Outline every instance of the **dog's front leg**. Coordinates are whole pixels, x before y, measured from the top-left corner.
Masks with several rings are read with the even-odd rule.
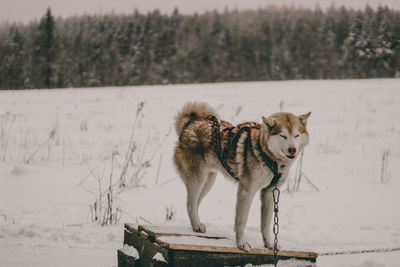
[[[273,198],[272,191],[273,190],[265,188],[261,190],[261,195],[260,193],[261,199],[261,231],[264,243],[264,247],[265,247],[269,249],[273,249],[274,248],[274,244],[269,234],[270,229],[273,210]],[[277,249],[280,249],[279,245]]]
[[[249,251],[251,248],[250,244],[246,241],[244,237],[244,233],[245,227],[247,223],[250,207],[255,194],[255,192],[250,191],[244,187],[241,183],[239,183],[237,195],[236,211],[235,220],[235,228],[237,248],[247,251]]]

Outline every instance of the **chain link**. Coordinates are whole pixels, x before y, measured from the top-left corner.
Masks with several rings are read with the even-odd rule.
[[[279,204],[280,191],[276,184],[272,192],[273,196],[274,208],[274,222],[273,226],[274,240],[274,246],[273,250],[274,254],[274,265],[275,267],[277,266],[278,256],[278,244],[279,224],[279,219],[278,215],[279,209],[278,203]]]
[[[318,253],[318,256],[326,256],[345,255],[355,254],[372,253],[380,253],[389,252],[400,251],[400,247],[396,247],[392,248],[385,248],[367,249],[354,250],[340,251],[331,251]]]

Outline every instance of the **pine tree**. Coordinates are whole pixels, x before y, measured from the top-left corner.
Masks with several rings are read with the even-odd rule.
[[[24,60],[24,39],[18,28],[15,25],[11,26],[8,38],[8,42],[5,44],[3,49],[0,48],[2,52],[2,56],[0,58],[1,65],[0,78],[0,83],[4,89],[19,89],[24,88],[24,75],[23,70]]]
[[[55,57],[55,48],[54,29],[55,23],[50,8],[48,8],[45,15],[41,20],[39,26],[38,33],[34,43],[35,47],[34,48],[33,58],[34,70],[36,67],[37,71],[33,80],[36,80],[36,84],[35,84],[37,88],[52,88],[54,84],[53,73],[53,64]]]

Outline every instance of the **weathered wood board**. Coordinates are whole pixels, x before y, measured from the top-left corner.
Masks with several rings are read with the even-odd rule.
[[[135,260],[131,259],[119,251],[118,253],[119,263],[119,267],[146,266],[242,266],[250,263],[254,265],[273,263],[274,257],[272,250],[257,248],[252,249],[250,252],[245,252],[237,248],[234,244],[233,240],[223,234],[209,233],[195,233],[190,229],[184,228],[177,230],[176,228],[165,226],[141,225],[125,224],[124,244],[132,246],[138,250],[140,258]],[[289,251],[278,251],[278,257],[280,260],[293,258],[312,262],[316,262],[317,254],[313,252]],[[167,263],[157,261],[153,258],[156,253],[160,253]],[[134,266],[133,264],[127,262],[134,262]]]

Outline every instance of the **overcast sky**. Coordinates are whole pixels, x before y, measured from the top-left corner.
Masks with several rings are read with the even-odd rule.
[[[0,22],[8,21],[11,22],[28,22],[43,16],[48,6],[55,16],[65,17],[87,13],[92,14],[103,14],[112,12],[119,13],[132,13],[135,8],[144,13],[157,8],[164,13],[171,13],[174,7],[178,7],[180,13],[191,14],[195,12],[201,13],[207,10],[211,10],[215,9],[222,10],[226,7],[232,9],[236,8],[241,9],[254,9],[271,5],[284,4],[305,7],[315,8],[317,5],[324,9],[329,7],[333,1],[336,7],[344,6],[355,8],[364,8],[368,2],[371,7],[376,8],[380,3],[394,9],[400,10],[400,0],[0,0]]]

